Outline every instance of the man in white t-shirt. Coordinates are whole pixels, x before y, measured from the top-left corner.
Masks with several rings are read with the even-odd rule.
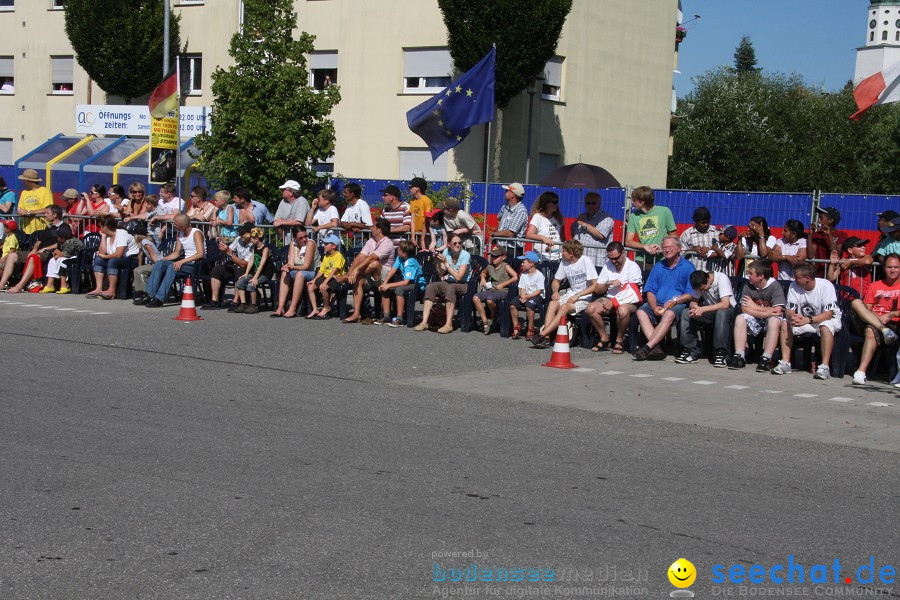
[[[814,375],[816,379],[830,379],[830,360],[834,345],[834,335],[841,330],[841,312],[833,284],[827,280],[815,277],[816,267],[811,263],[801,263],[795,267],[794,281],[788,290],[786,315],[781,327],[781,344],[782,358],[773,370],[773,374],[789,374],[792,370],[790,361],[792,355],[794,336],[806,333],[819,333],[821,340],[821,361]]]
[[[362,187],[355,183],[349,183],[344,187],[343,196],[347,203],[347,207],[340,221],[340,226],[346,231],[353,241],[353,246],[360,246],[364,240],[363,232],[372,227],[373,221],[369,204],[362,199]]]
[[[609,242],[606,249],[607,262],[598,276],[593,292],[597,296],[602,296],[588,305],[586,311],[599,335],[599,341],[591,350],[600,352],[609,346],[609,337],[602,317],[615,311],[617,328],[615,342],[612,348],[613,354],[622,354],[624,350],[623,342],[631,318],[641,301],[640,289],[643,283],[642,271],[638,265],[627,257],[624,247],[620,242]],[[637,288],[631,287],[627,284],[634,284]]]
[[[713,325],[714,367],[727,368],[733,327],[735,302],[733,290],[729,277],[723,273],[709,271],[697,270],[690,277],[692,291],[687,310],[683,311],[680,317],[680,339],[683,350],[674,362],[681,364],[693,364],[698,362],[701,352],[698,328]]]
[[[148,227],[152,228],[155,226],[163,225],[174,220],[176,216],[184,211],[184,201],[176,196],[176,188],[174,184],[168,183],[161,186],[159,192],[159,202],[154,215],[148,221]],[[170,232],[164,227],[160,234],[161,238],[167,236]]]
[[[545,348],[553,344],[550,336],[554,335],[562,317],[568,314],[577,314],[586,309],[597,278],[597,273],[592,261],[583,255],[584,249],[581,243],[576,240],[568,240],[562,244],[562,260],[551,284],[552,296],[545,313],[544,325],[532,341],[534,347]],[[559,293],[560,283],[565,279],[569,284],[569,289],[563,294]]]

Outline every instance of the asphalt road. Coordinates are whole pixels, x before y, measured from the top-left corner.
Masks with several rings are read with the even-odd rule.
[[[858,582],[854,567],[867,563],[900,567],[898,453],[788,433],[753,433],[734,426],[693,424],[665,412],[666,400],[681,393],[697,402],[722,396],[722,386],[639,379],[607,385],[595,379],[582,395],[599,399],[628,390],[647,415],[635,417],[604,406],[578,406],[561,401],[580,384],[570,379],[553,396],[537,386],[560,373],[536,366],[549,355],[496,336],[423,334],[381,327],[212,313],[196,324],[171,321],[178,308],[144,309],[119,301],[22,295],[0,297],[0,355],[4,360],[0,430],[0,496],[4,525],[0,530],[0,598],[420,598],[468,594],[477,597],[603,597],[624,589],[629,597],[662,597],[673,590],[665,571],[678,556],[693,560],[699,575],[691,588],[699,598],[725,593],[712,587],[712,566],[786,563],[789,554],[808,567],[840,560],[855,589],[899,587]],[[553,569],[555,581],[550,584],[434,582],[476,564],[483,579],[486,568]],[[599,371],[613,365],[628,373],[634,363],[577,350],[576,362]],[[895,405],[874,416],[886,425],[869,436],[892,443],[898,436]],[[817,407],[841,418],[855,406],[822,402]],[[700,365],[696,377],[724,380],[723,372]],[[786,393],[810,388],[804,378],[780,384]],[[755,400],[749,393],[733,398],[734,412]],[[896,405],[894,396],[872,389],[870,398]],[[829,392],[847,395],[847,382],[831,381]],[[537,382],[532,390],[520,382],[529,375]],[[461,384],[483,381],[473,392]]]

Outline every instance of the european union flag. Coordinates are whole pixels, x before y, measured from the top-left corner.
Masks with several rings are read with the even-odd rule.
[[[492,48],[490,52],[473,67],[444,90],[408,112],[407,117],[409,128],[423,139],[429,147],[434,161],[443,153],[459,144],[469,134],[471,126],[492,121],[494,116],[495,68],[496,48]]]

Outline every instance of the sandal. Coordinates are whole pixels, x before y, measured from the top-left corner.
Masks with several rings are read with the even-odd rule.
[[[610,345],[609,340],[601,340],[594,344],[591,350],[593,352],[602,352],[608,350]]]
[[[516,325],[513,329],[511,336],[512,339],[515,340],[519,339],[520,335],[521,327],[522,326]]]
[[[612,354],[616,354],[620,355],[624,353],[624,347],[623,342],[617,341],[616,341],[612,347],[612,351],[611,349]]]

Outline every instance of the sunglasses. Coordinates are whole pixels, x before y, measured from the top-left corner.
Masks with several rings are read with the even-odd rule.
[[[559,204],[559,200],[551,200],[546,203],[548,204]]]
[[[585,205],[588,206],[594,206],[600,204],[597,202],[585,202]]]

